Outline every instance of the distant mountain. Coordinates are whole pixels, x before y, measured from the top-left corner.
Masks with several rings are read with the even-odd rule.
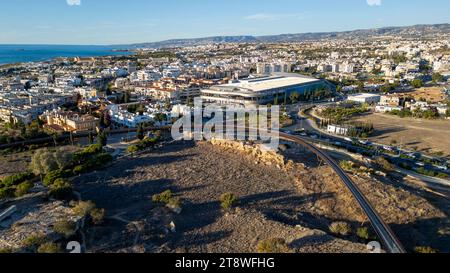
[[[388,27],[373,29],[367,29],[350,31],[338,32],[303,33],[299,34],[288,34],[261,36],[222,36],[188,39],[176,39],[150,43],[133,44],[128,46],[131,48],[160,48],[179,47],[201,45],[215,43],[219,44],[230,43],[265,43],[288,42],[297,42],[313,40],[344,38],[356,38],[373,37],[386,36],[409,37],[424,37],[439,34],[450,34],[450,24],[437,24],[433,25],[419,25],[403,27]]]

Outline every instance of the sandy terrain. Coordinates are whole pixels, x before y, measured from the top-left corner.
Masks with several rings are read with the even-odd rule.
[[[104,226],[87,232],[88,249],[93,252],[117,251],[130,252],[255,252],[256,246],[259,240],[280,237],[286,239],[297,252],[358,252],[365,251],[365,244],[360,244],[355,236],[339,239],[329,235],[328,226],[335,218],[329,218],[333,213],[333,206],[340,207],[338,216],[343,217],[344,211],[347,207],[353,212],[353,205],[344,198],[337,203],[335,193],[327,191],[322,194],[315,194],[311,185],[308,193],[304,190],[299,191],[298,179],[273,166],[255,164],[255,160],[249,156],[205,143],[175,143],[156,151],[131,159],[121,160],[106,170],[82,176],[75,181],[83,199],[92,200],[99,206],[106,209],[109,219]],[[154,207],[151,201],[151,195],[170,189],[183,200],[183,210],[180,215],[170,215],[163,209]],[[219,196],[227,191],[237,195],[240,201],[238,210],[225,214],[220,207]],[[172,220],[176,226],[176,233],[167,233],[166,227]],[[304,172],[301,183],[307,184],[321,184],[313,182]],[[320,173],[328,173],[321,169]],[[331,175],[329,179],[336,179]]]
[[[106,209],[109,220],[102,226],[89,230],[86,235],[88,250],[93,252],[254,252],[259,240],[276,237],[284,238],[296,252],[354,252],[364,251],[364,245],[355,234],[341,238],[332,237],[327,227],[334,221],[343,220],[351,224],[354,231],[366,221],[354,199],[329,167],[318,165],[317,158],[293,145],[285,152],[287,157],[298,163],[292,171],[281,170],[274,165],[257,164],[251,155],[206,143],[195,143],[186,142],[171,144],[155,151],[132,158],[120,160],[108,169],[77,177],[75,183],[84,200],[93,200],[98,206]],[[450,239],[446,229],[448,225],[447,206],[441,202],[437,203],[437,197],[424,198],[420,189],[403,186],[401,180],[365,178],[354,178],[380,214],[391,226],[410,252],[417,245],[429,245],[442,251],[450,251],[446,246]],[[151,196],[170,188],[183,202],[181,215],[170,213],[164,208],[155,207],[150,200]],[[240,203],[236,211],[225,213],[220,209],[219,196],[226,192],[232,192],[239,197]],[[177,232],[169,232],[167,228],[173,221]]]
[[[383,144],[390,144],[394,139],[397,143],[397,145],[401,145],[405,148],[413,150],[416,149],[427,154],[439,152],[443,152],[447,155],[450,155],[450,120],[427,120],[408,118],[401,118],[386,114],[375,113],[358,117],[354,119],[356,120],[373,123],[376,131],[369,140]]]

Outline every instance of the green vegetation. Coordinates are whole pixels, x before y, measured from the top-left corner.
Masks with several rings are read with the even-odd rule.
[[[25,195],[29,193],[29,192],[34,186],[34,182],[30,181],[26,181],[18,185],[15,190],[15,195],[16,197],[20,197]]]
[[[30,189],[34,187],[34,183],[31,180],[35,178],[34,174],[30,173],[21,173],[19,174],[11,175],[0,182],[0,200],[7,198],[19,197],[24,195],[28,193]]]
[[[364,113],[368,111],[367,105],[357,106],[355,105],[351,107],[331,107],[326,109],[321,113],[322,117],[328,120],[328,123],[341,124],[342,122],[347,120],[356,115]]]
[[[0,128],[0,144],[6,144],[33,139],[47,137],[50,135],[47,135],[42,128],[43,123],[39,120],[35,120],[30,123],[32,124],[26,125],[22,122],[16,122],[11,118],[10,122],[3,124],[2,128]]]
[[[423,175],[434,177],[445,179],[449,178],[448,177],[448,175],[444,173],[436,172],[432,170],[428,170],[423,167],[421,167],[417,169],[416,172]]]
[[[139,124],[138,128],[137,129],[137,138],[142,141],[144,139],[145,135],[143,124]]]
[[[139,151],[146,150],[146,149],[154,146],[158,143],[159,139],[158,137],[150,138],[146,137],[148,138],[145,138],[137,144],[136,145],[132,145],[127,148],[127,152],[131,154],[131,153],[135,153]]]
[[[72,221],[62,220],[54,223],[53,228],[53,230],[57,233],[62,235],[66,238],[69,238],[75,235],[76,233],[77,228],[77,224],[74,222]]]
[[[221,207],[226,210],[230,209],[238,204],[238,200],[236,196],[232,193],[225,193],[221,195],[220,199],[221,205]]]
[[[48,242],[43,244],[38,247],[37,252],[41,254],[49,254],[60,253],[61,251],[61,246],[58,244],[50,242]]]
[[[292,251],[289,247],[284,239],[278,238],[271,238],[273,239],[268,239],[260,241],[257,246],[257,252],[260,253],[268,253],[266,254],[275,253],[291,253]]]
[[[75,215],[82,217],[87,217],[89,216],[91,220],[94,225],[99,225],[103,223],[105,216],[106,213],[104,209],[100,209],[96,207],[95,203],[91,201],[79,201],[72,209]]]
[[[163,192],[162,193],[153,195],[152,197],[152,201],[156,203],[159,203],[168,204],[173,197],[173,194],[171,190],[167,190]]]
[[[424,86],[424,84],[423,80],[419,79],[414,79],[416,80],[411,81],[411,85],[415,88],[420,88]]]
[[[65,148],[56,149],[56,151],[51,151],[50,149],[44,148],[45,149],[40,149],[36,151],[32,157],[30,168],[36,175],[40,175],[42,176],[50,172],[67,167],[72,161],[73,153]]]
[[[62,179],[61,178],[56,180],[53,184],[48,187],[50,187],[49,196],[55,199],[60,200],[70,200],[74,198],[73,189],[73,188],[70,182]]]
[[[38,233],[34,233],[36,234],[33,234],[24,239],[21,243],[23,247],[28,248],[36,248],[40,245],[46,243],[48,239],[47,238],[44,234]]]
[[[352,230],[350,225],[348,223],[344,222],[334,222],[330,225],[329,230],[333,233],[339,235],[346,236],[350,234]]]
[[[152,201],[157,204],[161,204],[166,206],[166,207],[171,209],[173,211],[179,213],[181,212],[182,203],[180,199],[175,197],[174,196],[172,192],[173,191],[167,190],[163,192],[162,193],[153,195],[152,197]]]
[[[102,146],[100,147],[104,147],[108,144],[107,143],[108,136],[106,132],[102,132],[100,133],[99,134],[97,138],[97,143]]]
[[[8,254],[13,253],[14,250],[11,248],[0,248],[0,254]]]
[[[375,161],[375,162],[379,167],[388,172],[393,172],[395,169],[394,165],[393,165],[387,160],[383,157],[377,157]]]
[[[176,58],[176,54],[169,51],[158,51],[154,52],[148,52],[138,54],[139,58],[164,58],[166,57],[170,59]]]
[[[442,74],[438,73],[433,73],[432,76],[432,81],[436,83],[441,82],[445,81],[444,80],[444,78]]]
[[[437,111],[429,110],[425,110],[423,111],[419,109],[412,111],[408,109],[404,109],[402,110],[394,110],[390,112],[388,112],[389,114],[398,116],[402,118],[410,117],[428,119],[434,119],[439,118],[439,114]]]
[[[369,240],[370,238],[370,233],[368,228],[366,227],[361,227],[357,229],[357,233],[356,233],[358,237],[365,240]]]
[[[91,210],[90,215],[92,222],[95,225],[101,225],[103,222],[106,214],[105,209],[104,209],[95,208]]]

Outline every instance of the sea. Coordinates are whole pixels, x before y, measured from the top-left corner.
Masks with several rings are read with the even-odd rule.
[[[129,55],[134,53],[125,51],[125,48],[114,46],[102,46],[80,45],[0,45],[0,65],[9,64],[29,62],[35,62],[52,60],[52,59],[60,57],[86,57],[109,56],[114,56]]]

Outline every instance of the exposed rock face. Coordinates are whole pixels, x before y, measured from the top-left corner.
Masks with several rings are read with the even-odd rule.
[[[364,215],[348,189],[344,186],[339,178],[332,169],[326,166],[314,166],[310,168],[301,162],[309,162],[310,164],[317,161],[317,157],[310,155],[295,144],[289,143],[289,148],[284,146],[283,153],[265,149],[264,145],[245,142],[240,142],[214,139],[210,141],[213,145],[232,150],[254,157],[256,164],[261,164],[270,166],[274,166],[294,176],[295,178],[295,183],[298,188],[299,193],[312,195],[317,194],[333,194],[333,198],[318,198],[312,201],[307,210],[330,219],[343,219],[352,221],[363,222],[366,220]],[[304,156],[298,160],[294,161],[289,158],[294,158],[299,155]],[[280,146],[287,145],[282,143]]]
[[[224,148],[233,149],[244,153],[253,156],[255,160],[255,164],[263,164],[269,166],[275,166],[280,169],[292,166],[293,162],[286,160],[284,156],[272,150],[269,150],[261,144],[246,143],[242,142],[231,141],[225,140],[213,139],[210,141],[212,145],[219,146]]]

